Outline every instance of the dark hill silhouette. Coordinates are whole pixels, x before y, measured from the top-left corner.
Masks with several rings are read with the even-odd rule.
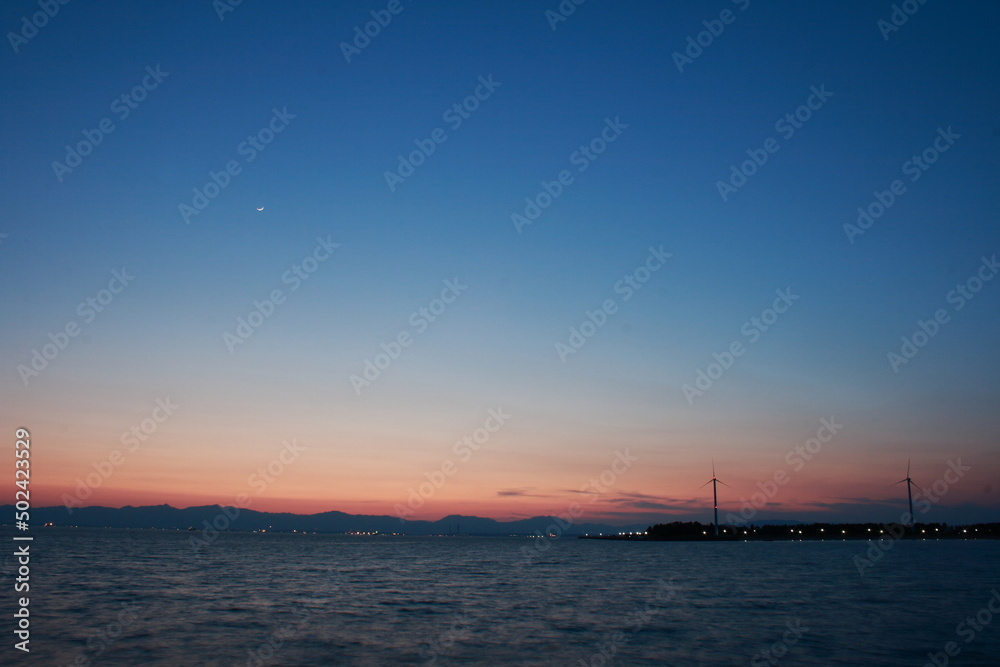
[[[250,509],[240,509],[228,523],[228,530],[249,531],[258,530],[336,533],[357,532],[402,533],[413,535],[455,534],[459,528],[462,535],[498,536],[503,535],[528,535],[553,531],[569,536],[591,533],[615,534],[621,531],[643,531],[645,523],[624,527],[590,523],[580,523],[566,527],[562,520],[547,516],[504,522],[473,516],[451,515],[436,521],[402,521],[393,515],[355,515],[334,511],[308,515],[263,512]],[[99,506],[74,508],[71,513],[65,506],[40,507],[31,509],[31,523],[34,528],[50,522],[57,526],[176,529],[203,529],[206,521],[210,525],[224,510],[219,504],[178,509],[168,505],[152,506],[112,508]],[[0,506],[2,516],[14,517],[14,506]],[[237,511],[234,507],[227,510],[230,517]],[[565,528],[557,531],[556,527],[561,525]]]

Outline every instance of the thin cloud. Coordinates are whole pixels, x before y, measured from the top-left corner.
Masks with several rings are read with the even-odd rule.
[[[528,497],[545,498],[550,496],[546,494],[541,494],[529,493],[534,490],[534,487],[523,487],[525,488],[505,489],[499,490],[496,492],[498,496],[507,497]]]

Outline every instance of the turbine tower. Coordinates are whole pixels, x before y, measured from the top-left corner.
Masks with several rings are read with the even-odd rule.
[[[909,525],[912,528],[914,524],[914,519],[912,499],[912,487],[916,486],[910,476],[910,461],[908,458],[907,470],[906,477],[895,484],[903,483],[907,484],[908,499],[909,505],[909,514],[910,518]]]
[[[710,483],[713,485],[714,524],[713,525],[713,536],[718,537],[718,512],[717,489],[717,484],[722,484],[725,486],[729,486],[717,478],[714,469],[714,457],[712,463],[712,471],[713,477],[699,488],[702,488]]]

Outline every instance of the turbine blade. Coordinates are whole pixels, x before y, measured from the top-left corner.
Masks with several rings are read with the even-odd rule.
[[[910,481],[909,479],[903,479],[893,484],[895,485],[899,485],[897,484],[902,483]]]
[[[729,488],[734,488],[729,485],[725,483],[720,480],[717,480],[719,484],[721,484]]]
[[[716,480],[712,479],[714,480],[710,480],[704,484],[699,487],[700,488],[702,488]]]

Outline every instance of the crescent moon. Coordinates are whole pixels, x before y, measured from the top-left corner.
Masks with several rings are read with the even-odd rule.
[[[264,209],[264,207],[259,207],[255,210],[259,211],[263,211]]]

